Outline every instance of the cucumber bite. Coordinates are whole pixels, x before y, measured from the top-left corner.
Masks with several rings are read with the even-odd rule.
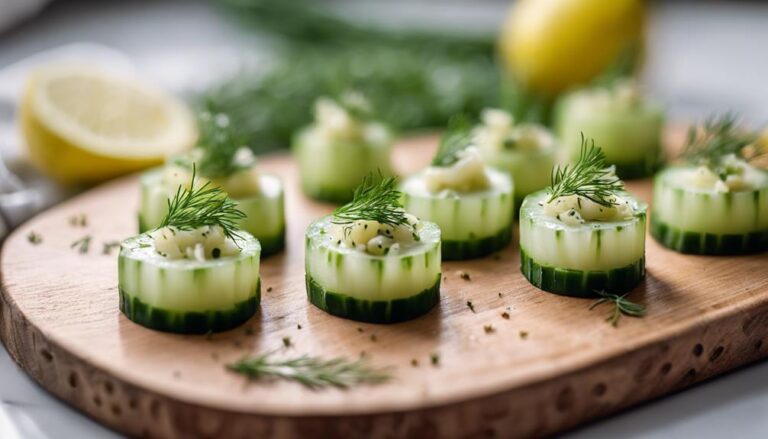
[[[372,119],[369,104],[361,95],[347,92],[338,102],[327,98],[320,98],[315,105],[315,122],[298,133],[293,141],[293,150],[299,166],[302,189],[307,196],[318,200],[339,203],[343,203],[351,200],[355,189],[368,174],[377,170],[386,175],[392,175],[390,160],[392,141],[391,133],[383,124]]]
[[[455,119],[442,139],[438,152],[428,168],[404,180],[401,185],[403,205],[406,211],[422,219],[438,223],[442,234],[442,257],[447,260],[459,260],[481,257],[499,250],[508,245],[511,239],[511,228],[514,217],[514,185],[510,177],[505,173],[486,166],[473,142],[471,127],[467,121]]]
[[[193,179],[189,189],[179,189],[169,203],[169,210],[157,229],[122,241],[118,262],[120,309],[127,318],[148,328],[175,333],[203,333],[226,330],[238,326],[253,316],[259,306],[260,296],[259,262],[261,250],[260,242],[248,233],[237,229],[237,224],[245,216],[221,189],[207,183],[195,189]]]
[[[161,168],[148,171],[140,177],[140,189],[139,232],[144,232],[158,227],[168,211],[168,199],[174,195],[179,187],[189,187],[192,167],[196,165],[197,185],[207,182],[223,189],[245,215],[237,226],[255,237],[262,243],[262,253],[265,257],[284,249],[285,238],[284,193],[280,178],[259,171],[255,158],[247,147],[243,146],[234,135],[225,116],[205,114],[201,117],[201,137],[197,148],[187,153],[173,158]]]
[[[573,167],[558,168],[552,175],[552,186],[528,196],[521,205],[519,226],[522,273],[533,285],[545,291],[569,296],[592,297],[601,292],[616,294],[629,291],[641,282],[645,274],[645,238],[646,206],[623,190],[623,183],[616,177],[612,167],[606,167],[603,152],[593,144],[589,147],[583,146],[580,158]]]
[[[392,323],[412,319],[425,314],[439,302],[441,274],[440,229],[436,224],[420,220],[404,211],[399,201],[400,194],[395,188],[395,179],[367,177],[355,192],[353,201],[311,224],[306,233],[306,286],[310,302],[326,312],[344,318],[373,323]]]
[[[603,150],[608,164],[615,166],[617,175],[625,179],[646,177],[652,175],[661,163],[661,136],[664,119],[662,107],[643,96],[639,90],[637,85],[629,81],[619,81],[608,87],[597,87],[577,91],[565,97],[558,103],[555,116],[556,133],[562,142],[569,160],[573,161],[578,158],[581,146],[581,132],[593,139]]]
[[[735,121],[730,115],[721,118],[710,120],[701,127],[690,132],[683,157],[683,164],[664,169],[655,177],[653,211],[651,217],[651,234],[662,245],[683,253],[715,255],[754,253],[768,249],[768,172],[751,164],[760,152],[755,143],[756,135],[737,129]]]
[[[527,123],[515,124],[512,115],[502,110],[487,109],[481,115],[482,123],[474,128],[474,141],[485,163],[510,175],[514,183],[516,206],[520,205],[525,196],[549,186],[550,173],[557,161],[558,146],[554,137],[544,126]]]

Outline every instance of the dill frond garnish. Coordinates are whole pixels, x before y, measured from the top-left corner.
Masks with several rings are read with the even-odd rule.
[[[586,198],[600,205],[607,207],[615,205],[615,199],[613,195],[624,188],[623,182],[615,175],[613,168],[607,166],[605,156],[602,150],[594,144],[594,139],[587,147],[587,141],[582,133],[582,141],[580,155],[578,160],[571,168],[567,165],[563,167],[558,166],[552,170],[551,185],[548,189],[549,193],[548,202],[560,197],[574,195]]]
[[[352,361],[342,358],[324,359],[307,355],[303,355],[296,358],[283,360],[273,360],[270,353],[251,358],[247,358],[226,366],[232,371],[244,375],[250,379],[255,380],[266,378],[279,378],[297,382],[311,389],[316,390],[331,387],[346,389],[358,384],[381,384],[391,379],[388,369],[371,367],[366,360],[360,359]]]
[[[221,226],[224,235],[237,243],[236,238],[240,237],[237,231],[237,223],[246,216],[220,187],[216,187],[207,182],[199,188],[195,188],[196,176],[196,168],[193,163],[192,176],[189,190],[179,186],[173,198],[168,200],[168,212],[162,221],[160,227],[170,226],[180,230],[190,230],[205,226]]]
[[[401,200],[401,192],[395,189],[396,181],[394,177],[383,177],[379,171],[378,175],[370,174],[364,178],[363,183],[354,190],[353,201],[336,209],[332,214],[333,218],[332,222],[336,224],[348,224],[360,220],[371,220],[394,227],[399,225],[408,224]]]
[[[613,327],[617,326],[618,322],[622,315],[633,317],[641,317],[645,315],[646,311],[645,306],[631,301],[625,298],[629,293],[623,295],[609,294],[604,291],[599,291],[596,293],[602,297],[589,307],[589,311],[603,303],[607,303],[608,302],[613,304],[613,309],[606,319]]]
[[[451,166],[458,161],[458,154],[472,144],[472,124],[466,116],[460,115],[451,118],[445,132],[442,137],[437,151],[431,163],[432,166],[443,167]]]
[[[731,154],[735,155],[740,158],[751,159],[744,154],[746,148],[757,140],[755,135],[744,130],[738,129],[738,118],[732,113],[727,113],[721,116],[714,116],[707,119],[699,126],[694,126],[689,129],[682,157],[689,164],[707,167],[723,179],[728,175],[729,171],[723,162],[723,158]]]

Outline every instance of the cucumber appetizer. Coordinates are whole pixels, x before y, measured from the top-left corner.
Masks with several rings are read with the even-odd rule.
[[[315,105],[315,122],[298,133],[294,140],[293,150],[299,166],[302,188],[305,194],[314,199],[336,203],[343,203],[351,200],[355,189],[368,174],[377,170],[386,175],[392,175],[390,160],[392,137],[388,130],[383,124],[373,120],[368,102],[359,94],[347,93],[338,102],[327,98],[319,98]]]
[[[425,170],[407,178],[401,185],[404,209],[420,218],[438,223],[442,234],[442,257],[447,260],[460,260],[484,256],[503,248],[511,241],[511,227],[514,217],[514,184],[507,174],[490,168],[483,163],[478,150],[473,144],[471,125],[464,119],[454,119],[442,139],[439,149],[430,166]]]
[[[367,177],[354,194],[353,201],[311,224],[306,233],[306,286],[310,303],[333,315],[354,320],[377,323],[392,323],[415,318],[426,313],[439,302],[441,274],[440,229],[436,224],[420,220],[404,211],[400,202],[400,194],[395,188],[394,177],[380,178]]]
[[[123,241],[118,259],[119,299],[120,309],[127,318],[146,327],[162,331],[181,333],[203,333],[226,330],[238,326],[253,316],[259,306],[260,296],[259,262],[261,249],[259,241],[248,233],[237,229],[237,225],[245,216],[221,189],[208,182],[196,189],[193,170],[193,178],[188,189],[179,188],[169,203],[169,209],[158,228]]]
[[[148,171],[140,177],[141,192],[139,218],[139,232],[144,232],[159,226],[168,211],[168,200],[182,186],[189,187],[192,168],[196,165],[198,185],[210,180],[212,186],[220,187],[230,196],[245,215],[239,222],[238,227],[250,233],[261,242],[263,256],[269,256],[283,249],[285,241],[284,196],[281,180],[275,176],[259,172],[254,155],[233,133],[227,117],[221,114],[204,113],[200,118],[201,137],[196,148],[189,152],[171,159],[164,167]]]
[[[551,187],[527,196],[520,210],[520,236],[521,266],[524,275],[534,286],[552,293],[581,297],[592,297],[601,292],[614,294],[627,292],[640,283],[645,274],[645,238],[646,206],[624,191],[623,183],[615,175],[613,167],[607,167],[602,151],[592,143],[589,148],[584,141],[579,159],[572,167],[557,168],[552,174]]]
[[[662,245],[683,253],[715,255],[753,253],[768,249],[768,172],[754,165],[762,150],[755,145],[756,136],[738,129],[734,117],[728,115],[723,117],[711,119],[698,128],[692,128],[687,139],[682,165],[668,167],[655,177],[653,211],[651,217],[651,234]]]
[[[525,196],[548,186],[551,170],[556,165],[558,149],[557,143],[553,135],[543,126],[527,123],[515,124],[512,115],[502,110],[492,109],[485,109],[481,115],[482,123],[474,129],[474,141],[481,153],[483,160],[489,165],[510,175],[514,183],[516,206],[520,205]]]
[[[663,111],[660,105],[643,97],[635,84],[629,81],[618,81],[608,88],[598,87],[577,91],[567,96],[558,104],[555,117],[555,125],[557,134],[566,149],[568,157],[572,161],[579,157],[582,132],[594,140],[602,148],[608,163],[614,165],[618,176],[625,179],[645,177],[653,174],[661,162],[661,135],[664,119]]]

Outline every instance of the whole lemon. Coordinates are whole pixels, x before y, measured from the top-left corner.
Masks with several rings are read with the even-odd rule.
[[[645,0],[519,0],[512,7],[500,34],[499,49],[502,63],[515,80],[527,88],[543,95],[551,97],[568,88],[588,81],[612,66],[620,55],[629,48],[642,48],[645,19]]]

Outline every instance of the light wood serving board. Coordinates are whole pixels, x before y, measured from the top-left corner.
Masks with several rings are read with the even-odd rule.
[[[363,324],[330,316],[308,304],[303,285],[303,232],[312,220],[331,211],[332,206],[311,202],[299,194],[296,167],[286,155],[263,159],[263,168],[282,177],[287,188],[288,251],[262,262],[263,294],[259,314],[238,329],[208,337],[165,334],[135,325],[118,312],[116,252],[103,256],[101,244],[135,234],[138,187],[134,176],[98,187],[37,216],[12,234],[2,249],[2,291],[0,303],[0,336],[14,359],[46,389],[103,424],[133,436],[173,438],[316,437],[527,437],[551,434],[684,387],[767,355],[768,347],[768,254],[745,257],[700,257],[679,255],[647,240],[647,279],[630,297],[647,305],[648,315],[643,319],[622,318],[617,328],[605,323],[608,305],[589,311],[590,300],[549,295],[529,285],[520,273],[517,241],[497,256],[473,261],[445,263],[441,303],[429,314],[415,321],[394,325]],[[242,357],[277,349],[281,355],[309,354],[355,358],[364,353],[376,365],[393,367],[394,381],[383,385],[314,392],[292,382],[250,382],[226,370],[224,365]],[[399,144],[394,160],[402,172],[412,171],[426,164],[437,142],[431,136]],[[78,254],[69,243],[89,233],[94,238],[88,254]],[[647,181],[629,184],[630,190],[648,201],[651,185]],[[89,224],[84,228],[70,226],[69,217],[86,213]],[[41,234],[43,242],[35,246],[26,240],[30,230]],[[290,337],[294,347],[283,349],[282,337]],[[456,270],[468,272],[472,280],[461,279]],[[439,365],[429,363],[432,353],[439,355]],[[484,325],[493,325],[495,332],[485,333]]]

